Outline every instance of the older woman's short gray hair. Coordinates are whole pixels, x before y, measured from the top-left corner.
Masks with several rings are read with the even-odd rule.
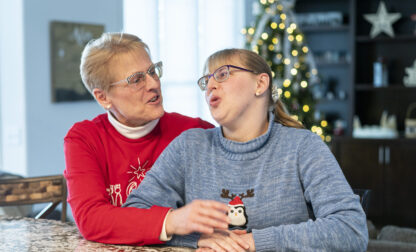
[[[98,88],[102,90],[108,91],[111,82],[116,80],[112,80],[111,72],[109,68],[109,63],[111,59],[120,54],[144,49],[150,58],[150,51],[147,45],[141,39],[134,35],[125,33],[104,33],[98,38],[90,41],[85,47],[82,53],[80,67],[80,72],[82,80],[85,86],[92,95],[93,88]]]

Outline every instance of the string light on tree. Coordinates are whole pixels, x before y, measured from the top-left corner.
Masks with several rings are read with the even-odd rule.
[[[278,93],[279,98],[286,105],[289,112],[295,118],[304,124],[304,126],[321,136],[328,143],[331,139],[330,135],[331,125],[318,113],[316,113],[315,105],[317,101],[313,97],[311,90],[318,81],[317,75],[318,73],[306,42],[306,38],[295,22],[293,11],[295,0],[258,0],[257,7],[256,20],[254,25],[246,28],[246,32],[243,32],[246,38],[246,47],[256,52],[266,59],[272,70],[273,74],[273,90]],[[323,118],[316,118],[316,114]]]
[[[292,70],[291,68],[291,74],[293,75],[297,75],[297,71],[298,72],[294,67]]]
[[[308,86],[306,81],[302,80],[304,81],[300,81],[302,82],[300,83],[302,88],[306,88]]]

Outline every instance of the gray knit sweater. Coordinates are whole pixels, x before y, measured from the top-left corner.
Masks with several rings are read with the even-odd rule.
[[[243,143],[231,141],[223,137],[221,128],[209,129],[192,129],[183,133],[172,142],[159,157],[138,188],[129,195],[124,207],[148,208],[155,205],[178,208],[196,199],[208,199],[220,201],[229,204],[237,218],[232,228],[246,229],[253,234],[256,251],[363,251],[367,248],[368,238],[366,217],[357,197],[352,191],[335,159],[320,137],[309,131],[287,127],[273,121],[271,115],[267,133],[253,140]],[[174,236],[168,245],[196,247],[199,235],[195,233],[187,236]]]

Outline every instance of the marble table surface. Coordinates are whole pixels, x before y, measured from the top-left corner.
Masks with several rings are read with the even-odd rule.
[[[80,234],[75,224],[67,222],[65,223],[53,220],[13,217],[0,216],[0,251],[76,251],[127,251],[153,252],[162,251],[166,252],[175,251],[193,251],[193,249],[185,248],[161,246],[149,246],[143,247],[119,245],[102,244],[85,240]]]

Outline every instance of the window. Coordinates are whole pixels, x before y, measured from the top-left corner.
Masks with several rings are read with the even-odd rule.
[[[124,31],[139,36],[149,45],[153,61],[163,60],[164,68],[164,75],[162,79],[162,88],[165,110],[171,112],[178,112],[189,116],[198,117],[213,122],[204,98],[204,94],[200,90],[196,84],[197,80],[201,75],[205,59],[211,54],[220,49],[244,46],[244,38],[240,32],[244,25],[244,1],[238,0],[156,0],[152,1],[144,0],[124,0]]]

